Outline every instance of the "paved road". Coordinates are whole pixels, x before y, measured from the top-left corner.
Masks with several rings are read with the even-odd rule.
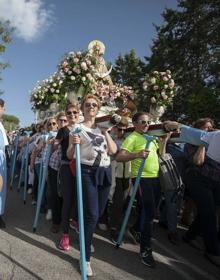
[[[77,236],[75,233],[71,232],[71,247],[70,251],[66,253],[56,248],[60,235],[49,233],[50,222],[46,221],[44,215],[41,216],[39,226],[36,233],[32,233],[32,227],[35,208],[31,204],[31,200],[29,196],[26,205],[23,204],[20,194],[15,190],[8,191],[7,208],[5,218],[7,224],[7,228],[0,231],[0,280],[30,280],[34,279],[45,280],[74,280],[81,279],[79,272],[78,265],[79,254]],[[166,232],[156,226],[154,244],[154,255],[158,264],[156,269],[150,269],[141,264],[138,255],[138,246],[127,243],[117,251],[104,233],[98,231],[95,236],[94,245],[96,251],[92,260],[95,273],[95,279],[104,280],[138,280],[142,279],[157,280],[169,279],[174,280],[191,280],[195,279],[202,280],[213,280],[220,279],[220,269],[212,265],[203,257],[202,253],[194,249],[183,243],[179,246],[175,246],[169,243],[166,236]],[[179,229],[181,235],[183,229]]]

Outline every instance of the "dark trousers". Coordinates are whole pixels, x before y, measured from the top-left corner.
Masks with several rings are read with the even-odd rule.
[[[216,217],[218,204],[220,200],[220,183],[214,181],[209,178],[203,176],[196,172],[192,172],[188,176],[187,184],[189,189],[189,192],[197,207],[197,216],[195,220],[190,227],[186,235],[188,239],[193,239],[200,233],[204,240],[207,252],[214,255],[219,255],[219,248],[217,236],[217,221]]]
[[[86,260],[90,262],[91,250],[91,246],[94,230],[95,232],[96,225],[104,210],[107,202],[110,189],[110,185],[97,186],[95,182],[96,182],[95,177],[95,172],[90,169],[82,168],[82,180],[83,192],[84,214],[85,237]]]
[[[139,185],[138,196],[137,197],[140,203],[141,209],[140,225],[141,237],[140,248],[143,252],[146,248],[150,248],[151,246],[152,228],[153,222],[158,204],[160,199],[161,191],[159,180],[159,178],[141,178],[140,181]],[[132,179],[133,183],[136,181]]]
[[[113,202],[110,208],[110,227],[115,229],[119,230],[122,222],[123,217],[123,213],[125,200],[125,192],[129,187],[129,178],[116,178],[116,185],[114,194],[113,198]]]
[[[52,216],[52,220],[53,224],[59,225],[61,222],[62,203],[62,199],[58,194],[57,183],[57,179],[58,171],[57,171],[49,166],[48,169],[48,176],[51,193],[51,198]]]
[[[62,213],[62,229],[64,234],[68,234],[69,232],[69,221],[70,217],[75,219],[77,219],[77,206],[76,185],[75,178],[72,174],[70,170],[69,164],[62,164],[60,170],[60,175],[61,191],[63,200]],[[74,209],[73,217],[72,217],[71,212],[72,214],[72,209]]]

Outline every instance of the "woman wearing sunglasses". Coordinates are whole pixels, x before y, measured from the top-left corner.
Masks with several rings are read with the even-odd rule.
[[[43,126],[41,133],[36,140],[32,151],[30,163],[30,170],[35,172],[34,173],[34,177],[33,196],[33,200],[32,204],[35,205],[37,200],[38,194],[38,186],[40,171],[41,162],[43,162],[46,160],[47,148],[48,148],[47,141],[49,137],[50,132],[54,132],[57,131],[57,123],[55,118],[53,117],[52,117],[44,121]],[[49,192],[47,193],[48,197],[47,196],[48,204],[48,209],[46,217],[48,220],[51,219],[52,212],[51,211],[51,201]],[[46,213],[46,191],[47,187],[46,185],[45,190],[45,191],[43,195],[41,206],[41,213]]]
[[[133,185],[137,176],[142,160],[146,159],[139,185],[138,198],[140,201],[141,208],[140,225],[141,238],[140,243],[140,251],[142,263],[150,267],[155,267],[155,262],[152,253],[151,243],[152,227],[155,211],[159,202],[160,198],[159,168],[158,150],[160,154],[165,153],[165,146],[168,137],[164,138],[158,145],[156,141],[152,141],[148,150],[145,149],[147,141],[144,136],[144,135],[148,130],[150,122],[149,114],[145,112],[138,112],[133,116],[132,120],[135,130],[126,138],[122,144],[120,152],[116,156],[116,161],[123,162],[131,161],[131,176]]]
[[[81,107],[84,117],[84,121],[81,125],[81,131],[79,135],[70,136],[69,147],[68,146],[67,156],[72,160],[75,148],[75,144],[80,144],[82,181],[83,191],[84,214],[85,236],[85,244],[87,267],[87,275],[92,277],[93,273],[90,263],[92,238],[96,225],[104,210],[107,202],[111,184],[111,176],[110,155],[115,154],[117,150],[117,147],[107,130],[103,131],[96,125],[95,120],[101,105],[99,99],[93,95],[86,95],[82,101]]]
[[[62,220],[61,225],[63,234],[59,244],[59,248],[65,251],[69,250],[69,221],[71,213],[72,207],[74,207],[74,219],[77,220],[77,209],[76,198],[75,179],[71,172],[70,167],[70,161],[66,154],[69,143],[69,137],[70,131],[72,131],[76,125],[78,121],[79,115],[79,108],[77,104],[70,103],[67,106],[65,111],[68,123],[67,125],[59,129],[56,138],[55,143],[55,147],[60,144],[61,146],[61,155],[60,178],[61,194],[63,199],[62,214]]]

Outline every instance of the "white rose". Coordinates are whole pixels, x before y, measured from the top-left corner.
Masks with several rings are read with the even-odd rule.
[[[59,90],[57,88],[56,93],[59,93]]]
[[[154,75],[158,75],[160,73],[158,71],[154,71],[153,73]]]
[[[72,71],[68,71],[68,74],[71,75],[72,73]]]
[[[75,77],[73,76],[70,77],[71,80],[75,80]]]
[[[175,84],[174,80],[172,78],[169,83],[169,87],[170,89],[174,88]]]
[[[164,97],[166,94],[167,93],[163,90],[161,91],[161,95],[164,99]]]
[[[59,85],[60,85],[64,82],[62,81],[63,80],[59,81]]]
[[[56,87],[58,85],[55,83],[53,83],[53,87]]]
[[[150,81],[152,85],[156,83],[156,77],[155,79],[154,77],[150,79]]]
[[[166,83],[164,86],[164,89],[167,89],[168,87],[168,85]]]
[[[171,75],[167,74],[169,75],[167,75],[168,79],[171,79]]]
[[[86,81],[86,77],[82,77],[82,81],[85,82]]]
[[[81,64],[81,68],[84,70],[87,70],[88,69],[87,66],[86,62],[82,62]]]
[[[91,74],[89,73],[87,73],[86,76],[89,80],[92,80],[93,78]]]
[[[154,84],[153,89],[154,91],[158,90],[159,86],[155,85]]]
[[[56,89],[52,88],[49,90],[53,93],[55,90]]]
[[[165,75],[163,78],[163,81],[167,82],[168,80],[168,79]]]
[[[164,100],[167,100],[168,98],[168,96],[166,94],[162,96]]]
[[[156,99],[153,97],[151,97],[151,103],[156,103]]]
[[[169,76],[171,73],[171,71],[170,70],[166,70],[166,72]]]
[[[76,56],[73,60],[74,63],[78,63],[79,61],[79,60]]]
[[[91,64],[91,61],[90,60],[86,60],[87,67],[88,66],[92,65]]]
[[[148,83],[145,81],[143,84],[143,89],[146,90],[147,90],[148,86]]]

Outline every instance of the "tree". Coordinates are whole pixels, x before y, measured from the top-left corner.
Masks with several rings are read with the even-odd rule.
[[[7,131],[11,131],[17,129],[19,126],[20,121],[19,118],[15,117],[17,116],[4,114],[2,118],[3,120],[4,126]]]
[[[0,19],[0,55],[5,52],[6,48],[6,45],[11,42],[11,33],[13,29],[10,26],[9,22],[7,21],[1,21]],[[8,65],[8,63],[2,62],[0,62],[0,73],[1,75],[2,70],[6,68]],[[1,80],[1,76],[0,75],[0,80]],[[0,90],[0,94],[2,93]]]
[[[174,100],[174,105],[173,110],[168,112],[171,117],[177,117],[181,114],[185,114],[192,118],[203,115],[201,109],[209,108],[209,110],[203,110],[208,114],[207,116],[212,117],[217,120],[220,120],[220,111],[215,108],[220,105],[220,46],[220,9],[219,0],[199,0],[195,1],[187,0],[178,0],[178,10],[166,9],[163,14],[164,22],[160,27],[156,25],[157,37],[153,42],[151,57],[145,57],[148,63],[146,71],[157,70],[161,71],[169,68],[175,75],[175,80],[178,85],[178,94]]]
[[[142,86],[144,75],[144,71],[145,65],[137,55],[136,56],[135,50],[131,50],[130,52],[124,55],[120,54],[115,61],[115,62],[111,75],[113,82],[128,86],[132,86],[132,88],[136,91],[137,95],[139,101],[139,97],[143,91]],[[143,102],[139,102],[138,101],[138,105],[144,105]]]

